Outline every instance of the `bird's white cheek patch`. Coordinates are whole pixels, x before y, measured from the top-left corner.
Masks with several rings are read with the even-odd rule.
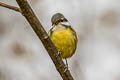
[[[61,22],[62,25],[65,25],[70,26],[70,23],[68,22]]]

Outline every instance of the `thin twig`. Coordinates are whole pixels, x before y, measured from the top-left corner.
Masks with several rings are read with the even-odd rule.
[[[15,10],[13,11],[21,12],[20,9],[20,8],[9,5],[4,3],[0,2],[0,6],[10,9]]]

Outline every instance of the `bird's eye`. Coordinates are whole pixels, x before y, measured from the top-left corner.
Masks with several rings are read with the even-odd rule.
[[[64,20],[62,19],[59,21],[64,22]]]
[[[63,22],[67,22],[67,20],[68,19],[64,18],[59,21]]]
[[[63,18],[59,20],[62,22],[67,22],[67,19]]]

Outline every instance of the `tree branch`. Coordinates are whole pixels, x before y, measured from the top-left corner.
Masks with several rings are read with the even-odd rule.
[[[73,80],[73,78],[70,73],[69,70],[66,70],[66,67],[64,63],[61,58],[61,57],[58,56],[58,53],[56,49],[50,39],[47,33],[44,29],[36,16],[28,3],[27,0],[16,0],[22,11],[23,16],[25,17],[35,32],[39,38],[42,42],[44,46],[48,52],[48,53],[56,67],[56,68],[60,74],[63,79],[64,80]]]
[[[63,79],[64,80],[73,80],[73,79],[72,75],[71,75],[69,70],[67,69],[66,71],[66,67],[60,56],[58,56],[58,52],[56,48],[55,48],[48,35],[47,34],[47,33],[42,26],[38,19],[29,5],[27,1],[28,0],[16,0],[18,4],[20,7],[20,9],[16,7],[12,6],[2,3],[0,3],[0,6],[2,6],[13,10],[19,12],[23,13],[22,14],[27,20],[33,29],[34,31],[42,42],[44,46],[52,60],[55,65],[57,70],[60,74]]]
[[[10,9],[15,10],[13,11],[21,12],[20,9],[20,8],[15,7],[4,3],[0,2],[0,6]]]

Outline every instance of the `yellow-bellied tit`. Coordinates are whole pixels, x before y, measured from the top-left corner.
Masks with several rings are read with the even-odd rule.
[[[60,51],[60,55],[62,59],[70,58],[75,52],[77,45],[77,36],[75,31],[71,26],[68,21],[63,15],[64,14],[58,13],[57,13],[53,15],[51,20],[52,24],[53,27],[51,28],[48,34],[49,34],[50,38],[58,51]]]

